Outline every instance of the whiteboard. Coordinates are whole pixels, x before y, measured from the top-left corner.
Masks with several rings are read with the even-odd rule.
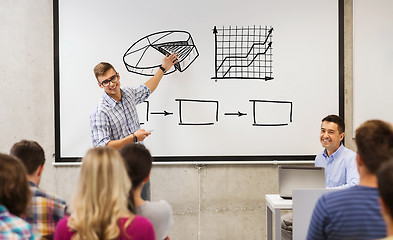
[[[318,139],[321,119],[327,115],[339,113],[339,8],[337,0],[294,0],[195,1],[165,0],[133,1],[115,0],[110,2],[99,0],[59,0],[55,10],[55,23],[58,18],[58,39],[54,38],[59,57],[55,59],[56,111],[56,161],[66,161],[83,156],[92,145],[88,117],[104,92],[98,87],[93,72],[94,66],[101,61],[111,62],[120,74],[122,86],[136,87],[147,81],[158,68],[165,52],[177,51],[182,54],[181,62],[164,76],[155,92],[143,103],[137,106],[142,129],[154,130],[144,143],[157,159],[195,158],[202,159],[248,159],[311,159],[322,150]]]
[[[389,0],[379,0],[375,1],[369,0],[356,0],[354,3],[354,9],[353,13],[354,19],[354,24],[353,67],[353,94],[354,98],[353,102],[353,116],[354,122],[353,126],[354,130],[361,124],[367,120],[372,119],[380,119],[393,123],[393,112],[389,109],[393,104],[393,98],[390,96],[393,88],[393,81],[390,80],[393,73],[393,49],[392,45],[393,33],[393,18],[392,13],[393,5],[393,1]]]

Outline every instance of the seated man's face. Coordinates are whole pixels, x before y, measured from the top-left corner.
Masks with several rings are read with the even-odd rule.
[[[320,140],[321,144],[328,152],[332,153],[338,149],[342,140],[344,136],[344,133],[339,134],[338,126],[337,124],[333,122],[323,121],[321,125]]]

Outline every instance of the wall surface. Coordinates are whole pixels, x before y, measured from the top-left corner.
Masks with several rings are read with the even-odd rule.
[[[13,143],[22,139],[29,139],[38,141],[46,151],[47,160],[41,185],[46,190],[57,194],[70,202],[79,176],[79,167],[53,167],[54,157],[54,133],[53,22],[52,16],[53,5],[51,0],[1,0],[0,5],[0,45],[2,49],[0,53],[0,100],[2,104],[0,118],[0,152],[8,153]],[[154,165],[151,178],[152,200],[165,199],[172,205],[174,212],[174,225],[170,233],[171,239],[264,239],[266,232],[265,225],[265,194],[278,192],[276,165],[212,165],[202,166],[186,165]],[[347,129],[352,129],[352,1],[346,0],[345,5],[345,94],[345,113]],[[347,131],[346,145],[354,148],[350,130]]]

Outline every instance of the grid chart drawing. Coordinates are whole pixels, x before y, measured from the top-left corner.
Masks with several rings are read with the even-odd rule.
[[[256,79],[268,81],[274,79],[272,70],[273,58],[272,47],[273,27],[267,27],[257,26],[240,27],[231,27],[233,26],[218,28],[214,27],[213,32],[215,39],[215,75],[211,78],[216,80],[223,79]]]

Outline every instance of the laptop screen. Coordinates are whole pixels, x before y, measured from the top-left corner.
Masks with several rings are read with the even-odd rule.
[[[278,174],[279,180],[278,178],[279,188],[279,195],[283,198],[292,198],[292,190],[300,188],[303,189],[324,188],[326,187],[325,182],[325,172],[324,168],[320,167],[308,167],[286,166],[278,166]]]

